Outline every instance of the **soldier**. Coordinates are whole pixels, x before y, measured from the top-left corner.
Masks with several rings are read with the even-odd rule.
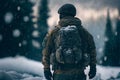
[[[43,57],[42,62],[44,66],[44,74],[46,79],[48,80],[52,80],[53,77],[53,80],[86,80],[86,76],[84,72],[85,67],[89,65],[90,65],[89,78],[92,79],[96,74],[96,49],[94,41],[92,36],[81,24],[81,23],[80,19],[76,18],[76,9],[74,5],[70,4],[64,4],[63,6],[59,8],[58,12],[60,20],[58,24],[52,32],[48,33],[44,40],[43,45],[44,49],[43,50]],[[52,64],[52,68],[54,72],[53,71],[53,76],[50,69],[50,64]]]

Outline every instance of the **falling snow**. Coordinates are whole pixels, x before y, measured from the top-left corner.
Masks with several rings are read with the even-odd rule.
[[[16,29],[13,31],[13,36],[15,37],[19,37],[21,33],[20,30]]]
[[[25,40],[23,40],[22,43],[22,45],[27,45],[27,41]]]
[[[100,35],[97,35],[97,39],[100,39]]]
[[[19,43],[19,47],[23,46],[21,45],[23,44]]]
[[[23,18],[24,22],[28,22],[29,21],[29,17],[28,16],[24,16]]]
[[[117,34],[119,33],[115,32],[115,36],[117,36]]]
[[[13,19],[13,14],[10,12],[9,12],[5,14],[4,19],[7,24],[11,23]]]
[[[98,51],[100,53],[104,52],[103,51],[103,48],[99,48]]]
[[[3,37],[0,33],[0,41],[2,41]]]
[[[104,61],[108,60],[107,59],[106,55],[104,58]]]
[[[103,63],[101,59],[99,62],[101,65]]]
[[[104,39],[105,43],[106,42],[109,40],[106,36]]]
[[[33,25],[36,30],[38,27],[38,26],[39,25],[35,24]]]
[[[39,49],[40,47],[40,43],[38,41],[32,40],[32,43],[34,47]]]
[[[17,9],[19,12],[21,8],[20,7],[19,5],[17,8]]]
[[[39,37],[39,31],[35,30],[34,32],[33,30],[32,36],[35,37]]]

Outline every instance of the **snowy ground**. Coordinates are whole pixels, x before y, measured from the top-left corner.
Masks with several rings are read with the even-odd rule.
[[[0,80],[45,80],[43,73],[43,67],[41,63],[39,62],[34,61],[27,59],[23,57],[17,57],[13,58],[10,57],[6,58],[0,59]],[[95,78],[92,80],[109,80],[107,79],[112,80],[120,80],[120,68],[114,67],[107,67],[99,66],[98,64],[97,69],[97,74]],[[89,71],[89,66],[85,71],[86,75]],[[119,77],[118,75],[119,73]]]

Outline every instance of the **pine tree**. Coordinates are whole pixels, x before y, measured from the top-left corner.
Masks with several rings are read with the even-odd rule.
[[[20,42],[19,43],[19,49],[20,55],[25,55],[27,57],[32,59],[34,54],[35,53],[32,53],[31,49],[33,48],[32,45],[32,36],[33,24],[32,20],[33,16],[32,18],[33,9],[32,11],[33,3],[30,2],[30,0],[19,0],[18,8],[18,12],[19,11],[17,16],[19,16],[17,20],[19,20],[19,21],[15,23],[20,23],[18,25],[19,29],[21,32],[21,37],[19,37]]]
[[[114,60],[114,65],[116,66],[120,66],[120,13],[117,19],[116,28],[116,38],[115,36],[116,44],[114,45],[116,45],[115,49]]]
[[[113,60],[114,48],[113,43],[114,45],[114,35],[112,27],[112,25],[110,17],[109,10],[107,12],[107,20],[105,32],[105,41],[104,52],[103,61],[103,65],[113,65]]]
[[[15,15],[14,14],[16,10],[17,4],[16,4],[11,0],[6,0],[2,1],[2,0],[0,2],[0,35],[1,39],[0,44],[0,54],[1,52],[0,57],[12,56],[16,56],[15,55],[17,52],[16,46],[17,47],[19,46],[17,45],[15,41],[14,43],[13,35],[13,31],[14,21],[15,17],[14,19]]]
[[[29,53],[30,49],[28,44],[30,43],[30,39],[32,38],[30,38],[32,27],[32,16],[31,18],[32,10],[32,6],[33,6],[31,2],[28,1],[30,0],[3,0],[5,1],[0,1],[0,6],[1,10],[0,17],[1,18],[0,21],[0,39],[1,37],[0,44],[0,52],[3,54],[0,54],[1,57],[10,56],[14,56],[18,54],[21,55],[26,55],[26,53]]]
[[[42,44],[43,40],[46,35],[48,31],[48,25],[47,21],[49,17],[48,13],[49,11],[48,4],[48,0],[41,0],[39,7],[39,8],[38,12],[39,10],[38,14],[39,14],[37,25],[38,23],[38,29],[40,33],[40,38],[38,40],[42,46]],[[40,52],[41,53],[42,51],[42,47],[41,45]],[[40,54],[40,58],[42,55],[42,54]]]

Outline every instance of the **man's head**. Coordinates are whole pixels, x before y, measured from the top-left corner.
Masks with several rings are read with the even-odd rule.
[[[74,5],[70,4],[65,4],[58,9],[58,14],[60,14],[60,19],[67,16],[72,16],[72,17],[76,16],[76,9]]]

